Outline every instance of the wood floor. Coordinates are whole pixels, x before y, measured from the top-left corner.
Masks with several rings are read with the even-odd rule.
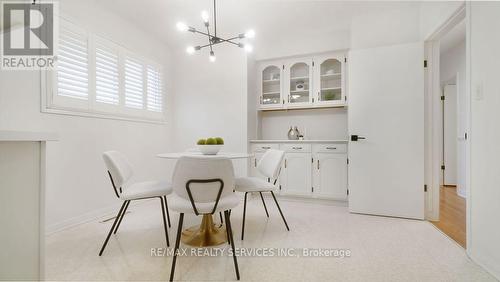
[[[440,220],[432,223],[450,237],[463,247],[466,248],[466,203],[465,199],[457,195],[455,186],[442,186],[440,189]]]

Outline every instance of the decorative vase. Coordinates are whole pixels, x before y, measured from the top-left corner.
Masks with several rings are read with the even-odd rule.
[[[291,140],[298,140],[299,136],[300,135],[296,126],[295,125],[295,130],[291,125],[290,128],[288,132],[288,139]]]

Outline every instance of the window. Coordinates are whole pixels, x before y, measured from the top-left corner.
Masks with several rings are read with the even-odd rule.
[[[147,109],[151,111],[162,112],[162,92],[161,79],[160,72],[152,66],[148,65],[147,70]]]
[[[110,41],[92,34],[61,18],[60,22],[59,51],[55,71],[44,73],[47,84],[44,88],[46,95],[44,95],[45,112],[100,117],[160,122],[164,122],[163,100],[164,92],[161,67],[157,64],[140,56]]]
[[[118,54],[111,49],[101,44],[96,44],[95,67],[96,71],[95,75],[96,79],[95,83],[96,87],[96,101],[102,103],[117,105],[119,104],[119,81],[118,58]]]
[[[140,62],[131,58],[127,58],[125,64],[125,106],[130,108],[139,109],[143,109],[143,96],[144,92],[143,79],[143,67]]]
[[[89,92],[88,86],[89,82],[88,67],[88,51],[86,38],[82,35],[64,28],[61,28],[59,39],[59,51],[57,65],[57,94],[60,96],[88,100]]]

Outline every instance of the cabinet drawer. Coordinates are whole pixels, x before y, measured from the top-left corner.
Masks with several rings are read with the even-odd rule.
[[[347,144],[314,144],[313,147],[313,152],[316,153],[346,153],[347,151]]]
[[[302,144],[298,143],[294,144],[295,143],[291,143],[287,144],[281,144],[280,149],[286,152],[311,152],[311,144]]]
[[[256,144],[252,144],[251,147],[251,151],[254,152],[263,152],[269,149],[279,149],[279,144],[275,143],[260,143]]]

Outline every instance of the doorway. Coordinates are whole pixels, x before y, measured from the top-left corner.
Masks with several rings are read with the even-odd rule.
[[[442,28],[428,44],[433,48],[427,50],[435,61],[430,71],[432,78],[430,83],[436,87],[429,86],[429,98],[431,102],[432,111],[434,115],[428,124],[432,129],[432,150],[429,169],[432,188],[428,209],[429,213],[428,219],[444,233],[466,249],[467,235],[467,205],[468,151],[468,140],[467,136],[469,115],[469,95],[467,90],[466,61],[467,48],[466,43],[466,27],[465,12],[458,11],[456,15]]]

